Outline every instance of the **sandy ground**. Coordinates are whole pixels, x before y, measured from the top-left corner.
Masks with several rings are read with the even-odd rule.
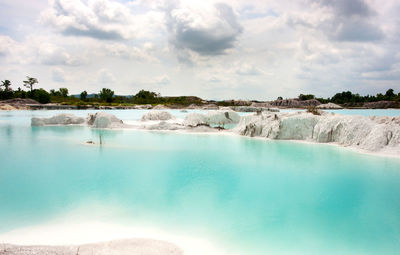
[[[101,255],[105,254],[120,255],[180,255],[184,252],[178,247],[173,244],[163,241],[148,239],[127,239],[125,240],[117,240],[106,242],[68,246],[28,246],[4,244],[0,246],[0,254],[9,255],[48,255],[52,254],[57,255]]]

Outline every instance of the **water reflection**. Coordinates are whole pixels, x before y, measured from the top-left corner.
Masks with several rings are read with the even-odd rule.
[[[8,124],[9,125],[0,126],[0,130],[2,131],[4,131],[0,133],[3,133],[4,132],[6,138],[7,137],[8,142],[9,141],[11,141],[13,137],[13,129],[12,125]]]

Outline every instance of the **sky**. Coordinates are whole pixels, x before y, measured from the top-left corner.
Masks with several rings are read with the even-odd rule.
[[[218,1],[200,0],[4,0],[0,0],[0,80],[10,79],[13,90],[23,86],[22,82],[27,76],[36,77],[40,83],[36,86],[47,90],[65,87],[69,89],[70,94],[78,94],[84,90],[90,93],[97,93],[103,88],[111,88],[117,95],[133,95],[142,89],[158,92],[165,96],[193,95],[208,99],[273,100],[280,96],[287,98],[296,97],[300,94],[313,94],[319,97],[330,97],[339,92],[348,90],[362,95],[384,93],[390,88],[400,93],[400,0],[224,0]]]

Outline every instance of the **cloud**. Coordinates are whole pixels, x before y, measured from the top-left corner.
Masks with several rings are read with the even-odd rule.
[[[363,1],[365,0],[316,0],[322,5],[332,7],[337,15],[349,17],[354,16],[359,16],[366,17],[370,16],[374,13],[373,12],[366,2]]]
[[[8,36],[6,36],[0,35],[0,56],[4,56],[10,53],[13,45],[14,44],[14,40],[13,40]]]
[[[161,75],[163,76],[156,77],[152,80],[152,84],[153,83],[157,85],[168,85],[170,82],[171,81],[169,77],[167,76],[169,75]]]
[[[154,47],[152,44],[148,43],[144,44],[142,49],[134,46],[129,46],[125,44],[121,43],[110,43],[112,44],[107,44],[102,47],[101,50],[104,53],[109,56],[113,56],[119,58],[130,60],[146,61],[153,62],[158,62],[158,60],[150,54],[153,50],[154,52]]]
[[[236,74],[241,75],[260,75],[264,73],[258,68],[253,65],[244,63],[245,64],[241,64],[236,70]]]
[[[352,20],[340,22],[337,26],[336,30],[331,31],[330,37],[334,39],[340,41],[364,42],[373,41],[377,41],[383,39],[384,35],[381,29],[376,25],[364,20]]]
[[[51,89],[64,79],[62,86],[70,89],[72,93],[80,92],[83,85],[87,90],[96,91],[103,87],[109,87],[119,93],[131,94],[132,90],[153,89],[165,95],[198,95],[205,98],[226,98],[273,99],[279,96],[289,97],[304,93],[312,93],[319,96],[331,96],[338,91],[349,90],[359,93],[377,93],[399,85],[400,79],[399,29],[400,25],[399,15],[400,5],[399,0],[282,0],[278,1],[270,0],[201,0],[51,0],[40,0],[21,6],[23,0],[6,0],[7,6],[1,18],[3,25],[0,29],[0,75],[15,82],[28,74],[37,77],[45,89]]]
[[[195,5],[191,6],[180,6],[172,8],[167,15],[167,25],[170,35],[170,41],[175,48],[179,50],[183,50],[187,49],[196,52],[201,55],[216,55],[225,54],[227,50],[234,47],[239,35],[243,32],[243,28],[239,23],[236,15],[231,7],[226,4],[221,3],[208,6],[205,8],[199,7]]]
[[[221,82],[221,79],[214,75],[212,75],[212,76],[208,78],[207,82],[212,83],[217,83]]]
[[[102,69],[98,72],[97,77],[97,82],[104,85],[108,85],[112,84],[116,82],[116,79],[114,75],[109,71],[105,69]]]
[[[302,27],[313,31],[317,31],[325,35],[329,40],[343,42],[370,42],[384,40],[385,35],[378,21],[376,22],[377,16],[376,12],[372,10],[370,6],[363,0],[310,0],[311,6],[311,12],[292,13],[286,17],[287,24],[292,27]]]
[[[49,8],[41,13],[40,21],[51,26],[65,35],[84,36],[107,40],[115,40],[128,39],[133,37],[133,33],[132,24],[128,7],[120,3],[108,0],[90,0],[86,1],[80,0],[52,0]]]
[[[48,65],[70,65],[72,66],[81,64],[79,60],[66,51],[67,50],[62,47],[60,47],[50,43],[43,43],[39,45],[38,44],[37,53],[37,59],[41,64]]]
[[[382,30],[377,24],[373,23],[375,13],[364,0],[321,0],[320,3],[322,7],[326,6],[330,8],[333,13],[331,20],[321,25],[321,29],[325,30],[327,35],[332,39],[339,41],[364,42],[381,40],[385,36]]]
[[[56,82],[61,82],[61,83],[65,82],[66,78],[65,80],[65,73],[62,69],[58,68],[54,68],[52,71],[52,80]]]

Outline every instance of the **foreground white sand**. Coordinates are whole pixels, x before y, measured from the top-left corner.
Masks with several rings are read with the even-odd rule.
[[[176,246],[170,243],[162,241],[147,239],[128,239],[124,240],[115,240],[107,242],[103,242],[90,244],[59,246],[34,246],[30,245],[28,246],[4,244],[1,248],[1,254],[10,255],[27,255],[40,254],[45,255],[49,254],[76,255],[76,254],[83,255],[101,254],[130,255],[134,254],[147,255],[182,255],[183,251]]]
[[[181,233],[172,233],[173,230],[162,230],[149,227],[139,227],[127,224],[121,224],[104,221],[79,220],[67,218],[55,221],[31,227],[20,228],[0,235],[0,243],[15,253],[5,253],[6,254],[47,254],[39,252],[49,250],[64,252],[66,253],[46,253],[49,254],[76,254],[77,248],[81,246],[79,254],[91,254],[93,249],[97,252],[92,254],[135,254],[146,255],[171,254],[200,255],[207,254],[214,255],[233,254],[225,251],[207,239],[198,237],[190,237]],[[16,253],[14,252],[21,248],[33,251],[32,253]],[[4,247],[0,247],[0,255]],[[40,253],[33,252],[36,250]]]

